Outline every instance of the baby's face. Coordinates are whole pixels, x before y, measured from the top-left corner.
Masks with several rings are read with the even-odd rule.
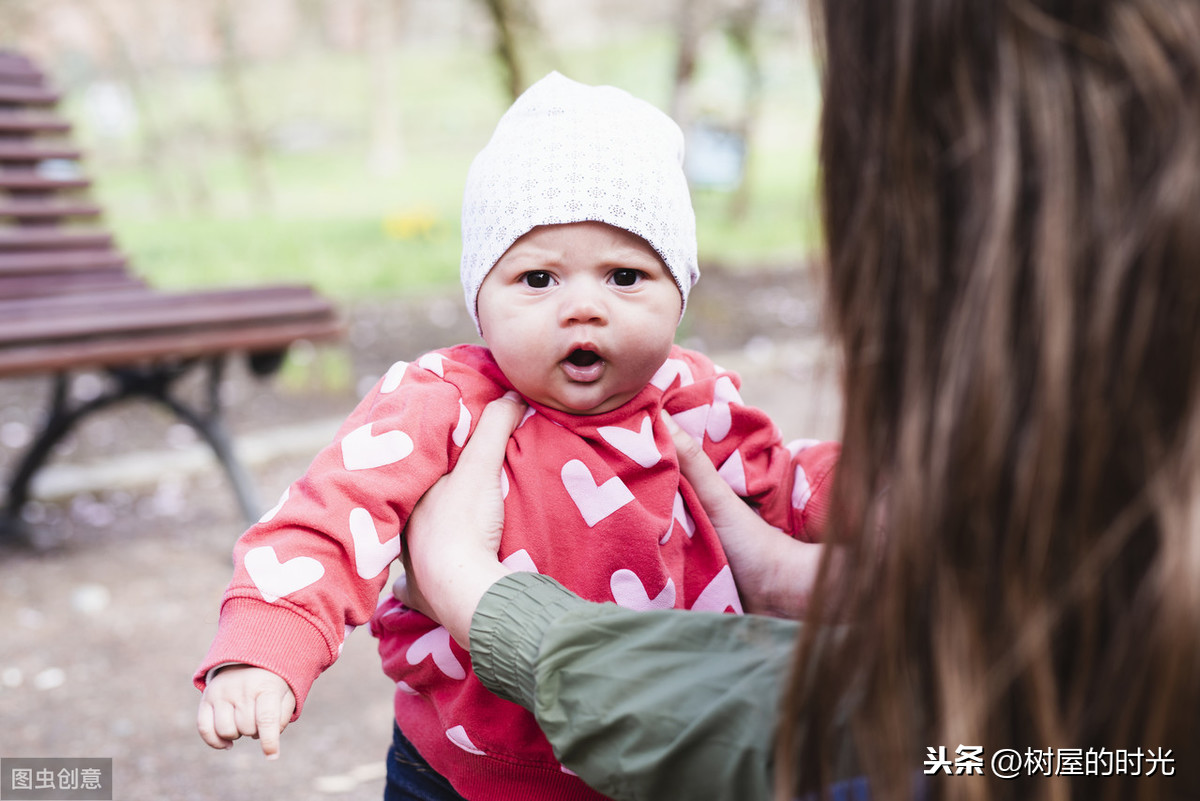
[[[536,227],[516,241],[497,262],[483,282],[478,295],[478,314],[482,333],[499,366],[520,393],[542,405],[575,414],[599,414],[619,407],[638,394],[668,357],[683,302],[678,287],[654,250],[642,238],[603,223],[584,222]]]

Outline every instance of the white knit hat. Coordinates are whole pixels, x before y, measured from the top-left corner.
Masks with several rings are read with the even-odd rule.
[[[477,297],[482,282],[495,263],[520,236],[541,225],[596,221],[629,231],[645,240],[659,254],[678,286],[683,300],[681,316],[690,290],[699,277],[694,213],[683,168],[684,140],[679,126],[658,108],[615,87],[583,85],[553,71],[524,92],[502,116],[490,141],[474,160],[468,174],[463,198],[461,276],[468,309],[478,328]]]

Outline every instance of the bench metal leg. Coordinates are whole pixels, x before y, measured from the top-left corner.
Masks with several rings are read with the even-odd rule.
[[[9,482],[7,496],[0,521],[0,532],[20,532],[20,511],[28,499],[32,478],[43,465],[55,446],[82,419],[117,402],[135,398],[153,400],[167,407],[180,419],[195,429],[209,445],[233,487],[241,513],[248,523],[256,521],[262,510],[249,475],[237,459],[221,414],[220,389],[225,360],[222,355],[205,360],[207,379],[205,391],[207,408],[195,409],[171,394],[172,385],[196,363],[188,362],[183,364],[136,369],[113,369],[108,372],[116,384],[111,390],[72,408],[68,401],[68,375],[60,374],[55,377],[50,407],[41,429],[15,469]]]
[[[28,499],[29,486],[34,475],[49,456],[53,448],[74,426],[78,420],[115,402],[119,398],[113,394],[102,395],[73,409],[68,408],[67,401],[68,377],[64,374],[55,375],[49,411],[37,436],[18,464],[10,480],[4,514],[11,518],[19,517],[20,510]]]
[[[224,357],[214,357],[207,361],[207,392],[208,407],[202,414],[183,404],[169,394],[164,386],[162,393],[155,393],[152,397],[169,408],[181,419],[193,427],[205,440],[213,451],[233,487],[243,516],[248,523],[255,522],[262,513],[263,509],[258,500],[252,479],[236,457],[231,440],[221,415],[220,387],[224,371]]]

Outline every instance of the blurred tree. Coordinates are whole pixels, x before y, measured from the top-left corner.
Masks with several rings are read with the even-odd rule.
[[[677,46],[673,88],[668,112],[687,133],[697,122],[696,83],[704,37],[715,29],[725,35],[742,68],[741,102],[739,108],[728,123],[729,131],[743,142],[744,153],[740,180],[731,197],[728,209],[731,218],[742,219],[747,212],[751,189],[748,169],[753,153],[753,140],[761,113],[762,67],[756,35],[764,0],[680,0],[677,13]]]
[[[236,146],[246,171],[252,194],[260,212],[269,213],[273,205],[273,195],[266,163],[266,155],[262,137],[254,121],[244,82],[244,70],[236,31],[234,0],[216,0],[211,8],[213,25],[219,50],[219,79],[230,109]]]
[[[295,0],[296,13],[299,20],[299,31],[297,44],[302,52],[319,49],[328,49],[330,45],[329,28],[327,24],[327,0]]]
[[[33,0],[0,0],[0,47],[20,51],[22,42],[33,25],[36,11]]]
[[[177,210],[175,195],[170,181],[165,143],[153,106],[144,87],[143,72],[128,35],[116,22],[111,12],[102,0],[88,0],[82,8],[103,38],[109,59],[119,80],[128,90],[136,111],[141,134],[139,142],[139,160],[149,176],[156,196],[163,209],[169,211]],[[192,192],[194,198],[207,198],[208,192]]]
[[[537,35],[539,26],[533,9],[528,0],[479,0],[485,7],[493,23],[494,35],[493,51],[501,66],[506,89],[511,99],[515,100],[528,85],[525,73],[519,40],[521,36],[532,37]]]
[[[671,96],[668,111],[671,117],[686,131],[690,125],[692,113],[691,91],[694,83],[701,38],[706,26],[701,18],[706,15],[703,11],[712,4],[704,0],[680,0],[676,22],[677,49]]]
[[[367,39],[371,87],[368,111],[370,115],[368,153],[368,166],[375,175],[386,176],[396,174],[402,159],[402,152],[399,99],[395,60],[395,51],[399,14],[404,0],[369,0],[368,9]]]
[[[754,152],[752,147],[761,113],[761,103],[763,80],[761,57],[755,34],[763,4],[763,0],[748,0],[730,14],[725,29],[726,33],[743,66],[743,99],[741,111],[734,125],[734,130],[745,144],[741,181],[731,197],[729,208],[729,216],[736,220],[744,219],[747,213],[751,194],[751,162]]]

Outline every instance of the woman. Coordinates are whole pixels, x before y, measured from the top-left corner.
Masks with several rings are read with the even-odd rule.
[[[832,535],[804,625],[771,620],[585,608],[537,576],[506,576],[493,555],[498,515],[463,502],[472,476],[494,476],[507,420],[494,413],[466,467],[431,496],[408,534],[412,566],[434,613],[472,646],[477,670],[495,689],[533,708],[566,764],[605,792],[622,797],[747,798],[810,792],[860,772],[870,779],[872,798],[1200,798],[1200,335],[1200,5],[1193,0],[892,0],[882,3],[826,2],[817,20],[824,62],[821,174],[832,319],[844,353],[845,420]],[[736,577],[744,585],[780,544],[770,533],[729,519],[725,533],[745,544]],[[1005,748],[1020,752],[1020,769],[1009,780],[991,759]],[[705,484],[705,465],[692,463],[688,478]]]

